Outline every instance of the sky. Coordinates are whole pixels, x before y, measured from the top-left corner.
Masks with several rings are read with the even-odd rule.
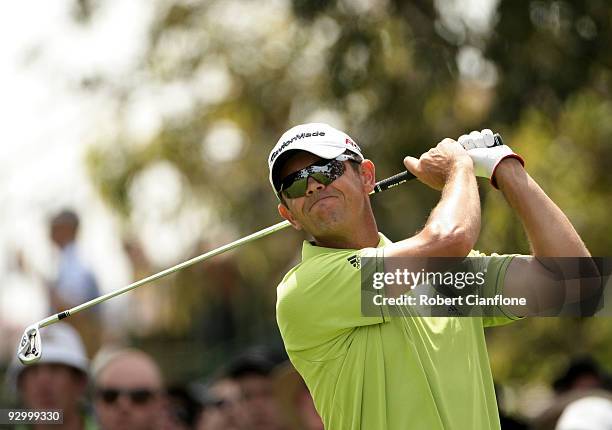
[[[108,81],[124,85],[139,85],[133,75],[147,42],[147,32],[154,19],[153,10],[154,4],[163,4],[163,0],[106,0],[98,3],[92,22],[85,25],[77,24],[71,17],[74,0],[24,0],[5,4],[0,19],[0,114],[2,127],[0,145],[0,330],[18,336],[23,327],[49,315],[38,273],[52,279],[57,257],[48,238],[46,219],[63,206],[71,207],[81,214],[80,249],[98,277],[102,291],[108,292],[132,282],[130,266],[121,248],[121,230],[119,220],[102,202],[88,178],[83,158],[89,147],[117,135],[116,102],[112,94],[101,91],[84,93],[78,85],[83,77],[101,75]],[[146,219],[146,215],[163,206],[171,208],[180,192],[180,180],[170,166],[155,165],[135,182],[135,213],[143,216],[139,233],[151,258],[160,266],[174,264],[186,247],[188,232],[193,230],[198,214],[188,214],[173,225],[163,226],[159,218]],[[132,106],[126,125],[132,134],[145,139],[159,128],[162,109],[180,112],[183,88],[167,88],[156,92],[155,98],[145,92]],[[490,23],[496,0],[437,1],[450,20],[459,15],[473,30],[485,31]],[[223,72],[212,68],[203,79],[211,83],[205,94],[216,96],[212,89],[219,91],[224,88]],[[23,273],[16,272],[15,255],[22,252],[28,271]],[[238,2],[220,2],[219,16],[231,12]],[[237,132],[222,125],[215,131],[231,141]],[[384,0],[358,0],[350,5],[367,10],[371,2]],[[115,299],[117,312],[122,309],[120,300]],[[4,347],[0,340],[0,358]]]

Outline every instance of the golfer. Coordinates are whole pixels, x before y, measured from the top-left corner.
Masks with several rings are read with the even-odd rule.
[[[394,243],[379,232],[368,195],[375,185],[375,166],[348,135],[326,124],[311,123],[296,126],[284,133],[269,156],[270,181],[279,200],[278,211],[297,229],[306,231],[313,239],[303,243],[302,261],[285,275],[277,290],[277,321],[290,359],[307,384],[327,430],[471,429],[499,429],[500,425],[483,330],[485,326],[507,323],[520,317],[507,308],[501,318],[426,317],[416,318],[362,316],[359,259],[363,257],[463,257],[477,254],[473,250],[480,231],[480,203],[475,176],[487,176],[495,188],[499,189],[522,222],[532,250],[532,256],[501,255],[488,258],[485,291],[500,291],[509,296],[528,296],[542,284],[546,286],[546,269],[536,257],[589,257],[589,252],[565,215],[524,170],[522,160],[507,146],[492,146],[493,135],[488,129],[463,136],[457,141],[446,138],[419,158],[405,157],[404,166],[422,182],[442,193],[422,230],[415,235]]]

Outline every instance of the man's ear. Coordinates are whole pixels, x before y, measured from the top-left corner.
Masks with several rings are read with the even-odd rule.
[[[375,174],[375,166],[373,162],[368,159],[364,159],[360,165],[361,179],[365,190],[369,193],[373,191],[376,183]]]
[[[283,203],[279,203],[278,206],[278,211],[282,218],[283,218],[289,221],[293,227],[297,230],[302,230],[302,226],[301,225],[293,216],[291,212]]]

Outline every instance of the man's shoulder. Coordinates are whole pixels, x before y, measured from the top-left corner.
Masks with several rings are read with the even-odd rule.
[[[322,253],[315,255],[303,260],[287,272],[277,287],[277,297],[279,301],[290,296],[299,296],[312,293],[316,289],[323,288],[327,290],[332,290],[346,283],[360,280],[361,258],[360,250],[347,250],[341,249],[336,251]]]
[[[288,271],[281,282],[282,283],[306,279],[323,274],[333,274],[339,272],[359,270],[360,266],[360,262],[362,254],[360,250],[350,250],[340,249],[332,252],[321,253],[302,260],[302,261]]]

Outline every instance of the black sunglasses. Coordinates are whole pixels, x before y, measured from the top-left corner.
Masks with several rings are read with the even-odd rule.
[[[126,390],[110,388],[98,389],[96,394],[99,399],[108,404],[113,404],[123,395],[127,396],[130,400],[132,404],[139,405],[143,405],[152,400],[157,393],[157,391],[142,388],[138,389]]]
[[[356,162],[362,162],[359,158],[351,154],[343,154],[331,160],[323,159],[312,164],[289,175],[282,180],[278,192],[279,200],[281,196],[281,194],[287,198],[292,199],[305,196],[308,184],[308,178],[311,177],[320,183],[326,186],[344,174],[345,168],[343,161],[349,160]]]

